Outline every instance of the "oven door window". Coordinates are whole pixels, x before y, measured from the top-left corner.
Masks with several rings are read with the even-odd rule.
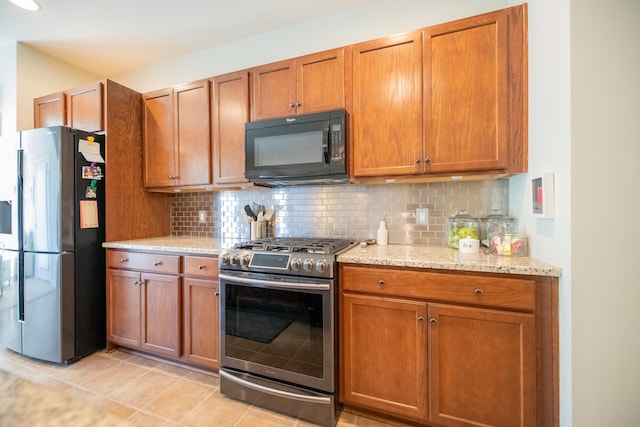
[[[225,288],[225,356],[322,379],[324,355],[323,334],[325,326],[323,319],[323,297],[321,293],[293,291],[227,284]]]

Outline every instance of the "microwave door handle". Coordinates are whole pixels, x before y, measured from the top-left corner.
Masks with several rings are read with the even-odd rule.
[[[330,148],[331,136],[330,127],[326,128],[326,138],[322,145],[323,149],[323,156],[324,164],[329,164],[330,162]]]

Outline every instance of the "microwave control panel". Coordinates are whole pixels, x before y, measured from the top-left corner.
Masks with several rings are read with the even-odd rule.
[[[343,127],[342,123],[331,123],[331,161],[343,161],[345,154],[345,147],[343,131]]]

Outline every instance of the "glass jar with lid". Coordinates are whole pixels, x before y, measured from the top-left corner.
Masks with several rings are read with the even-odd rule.
[[[515,218],[508,217],[500,210],[492,210],[492,213],[481,219],[480,238],[480,243],[481,247],[489,247],[489,236],[497,234],[509,234],[517,232],[517,223]]]
[[[473,217],[465,210],[460,210],[452,217],[448,218],[447,226],[448,248],[459,249],[459,240],[469,237],[475,239],[479,239],[480,233],[479,220]]]

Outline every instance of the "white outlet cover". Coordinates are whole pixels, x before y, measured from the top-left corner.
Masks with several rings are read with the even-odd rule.
[[[419,208],[417,209],[416,210],[416,224],[419,225],[427,225],[428,223],[429,213],[429,209],[427,208]]]

